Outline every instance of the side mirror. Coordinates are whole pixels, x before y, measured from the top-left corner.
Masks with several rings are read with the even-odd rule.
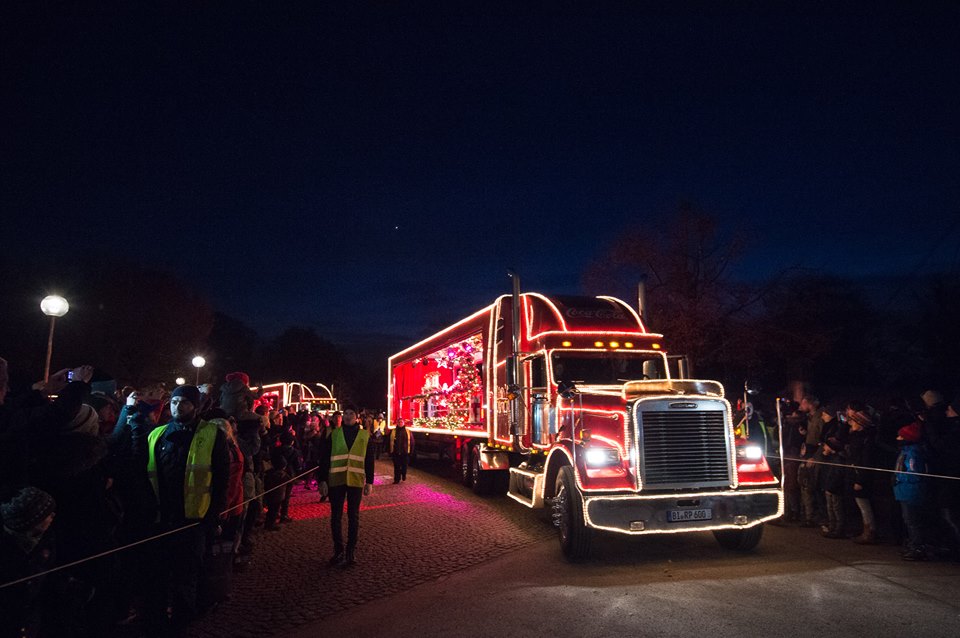
[[[557,391],[560,396],[565,399],[571,399],[579,392],[575,385],[572,381],[562,380],[558,383]]]

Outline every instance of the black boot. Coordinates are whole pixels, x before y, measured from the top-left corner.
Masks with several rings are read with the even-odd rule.
[[[346,560],[346,556],[343,550],[335,551],[334,555],[327,564],[331,567],[342,566]]]
[[[350,567],[356,564],[355,550],[351,549],[347,551],[345,559],[341,566],[345,567]]]

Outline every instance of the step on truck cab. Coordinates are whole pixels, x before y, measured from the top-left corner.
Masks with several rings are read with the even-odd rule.
[[[730,407],[720,382],[671,378],[663,335],[647,331],[637,311],[614,297],[548,297],[534,292],[520,294],[516,285],[514,294],[501,296],[491,304],[388,359],[388,421],[392,428],[401,422],[410,427],[422,449],[435,449],[456,464],[463,482],[479,493],[503,493],[528,508],[551,507],[563,554],[572,561],[587,556],[595,529],[633,535],[712,531],[722,547],[751,550],[761,539],[763,522],[780,516],[783,508],[782,481],[772,473],[761,448],[735,436]]]

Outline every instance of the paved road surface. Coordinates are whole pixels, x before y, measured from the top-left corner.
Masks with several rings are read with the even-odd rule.
[[[292,515],[299,519],[277,533],[265,533],[249,572],[238,576],[233,599],[194,626],[192,636],[387,636],[426,638],[433,636],[667,636],[855,636],[896,637],[915,634],[928,638],[960,635],[960,564],[905,563],[893,546],[859,546],[845,540],[826,540],[810,529],[768,527],[758,552],[742,556],[721,550],[709,534],[631,539],[610,535],[597,544],[592,561],[570,566],[560,558],[553,532],[542,516],[507,499],[480,499],[452,481],[413,469],[407,483],[379,485],[390,480],[388,463],[378,464],[378,483],[361,516],[361,564],[349,570],[328,569],[325,564],[331,553],[326,505],[317,504],[317,493],[296,491]]]

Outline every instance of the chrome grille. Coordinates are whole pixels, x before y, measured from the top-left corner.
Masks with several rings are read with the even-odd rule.
[[[721,410],[674,409],[669,410],[639,411],[637,439],[640,445],[641,479],[644,487],[700,487],[729,485],[731,478],[731,473],[725,423],[725,412]]]

